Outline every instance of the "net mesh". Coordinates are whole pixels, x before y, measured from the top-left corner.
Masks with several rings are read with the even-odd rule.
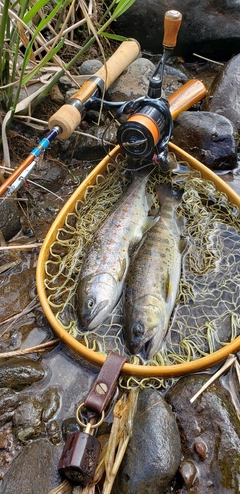
[[[149,178],[148,191],[152,192],[156,183],[166,183],[182,191],[182,199],[176,213],[185,220],[182,234],[186,239],[187,247],[182,260],[182,272],[178,296],[170,322],[167,335],[161,349],[152,359],[143,365],[162,365],[180,363],[196,359],[213,352],[234,339],[240,332],[240,219],[238,207],[229,203],[226,194],[217,191],[213,183],[202,178],[200,173],[193,169],[186,163],[178,163],[174,154],[168,153],[169,171],[163,172],[156,168]],[[105,173],[97,176],[95,185],[87,187],[84,197],[76,202],[74,210],[67,215],[64,226],[57,231],[56,238],[50,248],[50,254],[45,266],[45,284],[49,304],[56,318],[65,330],[90,349],[105,354],[111,351],[127,356],[129,363],[144,363],[137,357],[131,356],[125,346],[122,331],[123,303],[122,299],[102,325],[91,331],[87,331],[79,326],[76,307],[76,292],[83,260],[94,234],[112,209],[121,195],[128,180],[121,167],[115,166],[109,162]],[[159,206],[156,198],[155,208]]]

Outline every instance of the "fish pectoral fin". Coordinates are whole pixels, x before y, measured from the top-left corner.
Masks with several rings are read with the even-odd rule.
[[[144,235],[147,232],[159,221],[160,217],[161,216],[155,216],[157,217],[152,216],[148,216],[145,223],[144,228]]]
[[[188,248],[188,242],[186,238],[181,238],[179,241],[179,251],[181,255],[185,254]]]
[[[118,261],[120,264],[120,269],[118,273],[118,281],[122,281],[123,277],[124,277],[127,269],[127,263],[126,258],[120,259],[119,257]]]

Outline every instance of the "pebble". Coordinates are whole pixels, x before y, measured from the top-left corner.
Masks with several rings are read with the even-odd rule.
[[[27,357],[12,357],[8,359],[0,361],[0,388],[7,387],[17,391],[21,390],[30,385],[43,379],[45,375],[45,371],[44,370],[39,363]]]

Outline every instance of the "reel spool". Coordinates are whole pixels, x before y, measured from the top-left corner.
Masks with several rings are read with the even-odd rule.
[[[128,119],[128,120],[119,127],[117,133],[117,141],[121,148],[123,148],[127,155],[136,158],[153,158],[154,154],[158,155],[165,150],[171,136],[172,130],[172,118],[168,101],[162,98],[156,100],[148,98],[144,98],[136,110]]]

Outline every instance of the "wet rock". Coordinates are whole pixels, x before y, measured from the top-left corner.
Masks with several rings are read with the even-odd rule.
[[[21,390],[30,385],[42,379],[45,375],[44,371],[40,364],[27,357],[12,357],[8,359],[0,362],[0,388],[5,388],[7,387],[17,391]]]
[[[132,436],[115,482],[113,488],[112,494],[144,494],[149,493],[154,494],[165,493],[174,477],[179,466],[181,455],[181,449],[179,433],[174,416],[170,408],[163,398],[156,390],[145,389],[140,392],[137,410],[134,421]]]
[[[58,160],[50,159],[43,160],[39,169],[34,176],[34,182],[47,189],[53,192],[57,192],[61,187],[67,174],[67,168],[62,165]]]
[[[4,388],[0,390],[0,426],[4,425],[12,419],[14,410],[18,407],[21,402],[21,396],[18,394],[6,388]]]
[[[61,430],[59,424],[56,420],[53,420],[47,423],[46,432],[48,437],[52,443],[53,444],[59,444],[62,438]]]
[[[84,61],[79,68],[79,74],[82,75],[91,75],[96,73],[103,65],[101,61],[99,60],[94,59],[90,59]]]
[[[183,461],[180,466],[179,469],[179,473],[181,474],[185,487],[188,489],[192,487],[197,476],[197,469],[192,461]]]
[[[77,422],[75,417],[70,417],[72,418],[65,419],[62,424],[62,435],[65,442],[68,436],[68,435],[73,433],[81,431],[80,426]]]
[[[110,87],[107,92],[107,98],[111,101],[123,101],[135,99],[146,95],[148,91],[149,79],[155,70],[155,66],[149,59],[139,58],[129,65],[127,69]]]
[[[9,240],[19,232],[21,228],[20,216],[16,200],[8,199],[0,203],[0,229],[5,239],[5,240]]]
[[[23,402],[18,408],[13,417],[13,424],[16,437],[22,442],[26,442],[30,439],[34,439],[38,437],[43,433],[45,428],[43,423],[41,419],[42,413],[42,406],[40,402],[35,398],[26,397]]]
[[[238,494],[240,490],[240,458],[239,453],[240,423],[235,409],[231,401],[231,397],[228,391],[217,381],[211,385],[191,404],[190,399],[210,377],[206,373],[182,378],[168,391],[165,397],[172,407],[177,419],[181,436],[183,457],[180,470],[185,487],[184,493],[205,494],[209,492],[213,494]]]
[[[2,334],[0,344],[0,352],[12,351],[17,349],[21,347],[22,336],[19,330],[18,332],[15,327],[13,328],[9,328],[9,331]],[[16,260],[17,264],[18,260]]]
[[[0,431],[0,481],[4,476],[4,475],[9,467],[14,458],[19,452],[19,447],[15,442],[14,436],[13,435],[11,426],[6,427]]]
[[[199,54],[213,55],[221,60],[225,57],[229,57],[236,53],[236,50],[240,43],[240,5],[233,0],[221,0],[210,2],[203,0],[200,3],[193,0],[184,0],[179,3],[166,0],[159,2],[159,0],[137,0],[116,22],[114,28],[117,33],[130,37],[136,38],[140,43],[142,49],[149,50],[155,53],[161,53],[163,36],[163,21],[165,12],[171,9],[179,9],[182,14],[182,22],[178,37],[177,47],[175,48],[174,53],[186,56],[192,56],[193,51]]]
[[[48,389],[44,397],[43,398],[43,411],[42,418],[44,422],[47,422],[54,417],[54,416],[60,407],[60,395],[57,388],[53,387],[53,388]]]
[[[4,477],[1,484],[1,494],[11,494],[15,493],[20,494],[45,494],[61,483],[61,480],[57,468],[58,461],[61,454],[62,446],[54,446],[47,440],[43,439],[39,439],[27,445],[13,462],[7,473]]]
[[[98,161],[106,155],[106,153],[102,144],[102,136],[104,136],[104,140],[108,151],[109,149],[109,143],[116,144],[116,137],[117,127],[114,122],[110,123],[109,121],[106,125],[102,126],[97,126],[97,125],[89,127],[85,132],[88,132],[84,135],[79,135],[77,139],[77,144],[73,150],[73,143],[76,139],[68,138],[68,147],[64,155],[64,159],[75,159],[80,161],[85,160],[96,160]]]
[[[223,116],[216,113],[206,112],[184,112],[174,121],[173,138],[174,143],[199,160],[211,169],[216,169],[221,170],[232,169],[237,166],[237,129],[228,119]]]
[[[238,54],[227,63],[215,78],[210,88],[203,107],[205,110],[217,113],[226,117],[234,123],[240,132],[240,101],[239,97],[240,91],[240,54]]]

